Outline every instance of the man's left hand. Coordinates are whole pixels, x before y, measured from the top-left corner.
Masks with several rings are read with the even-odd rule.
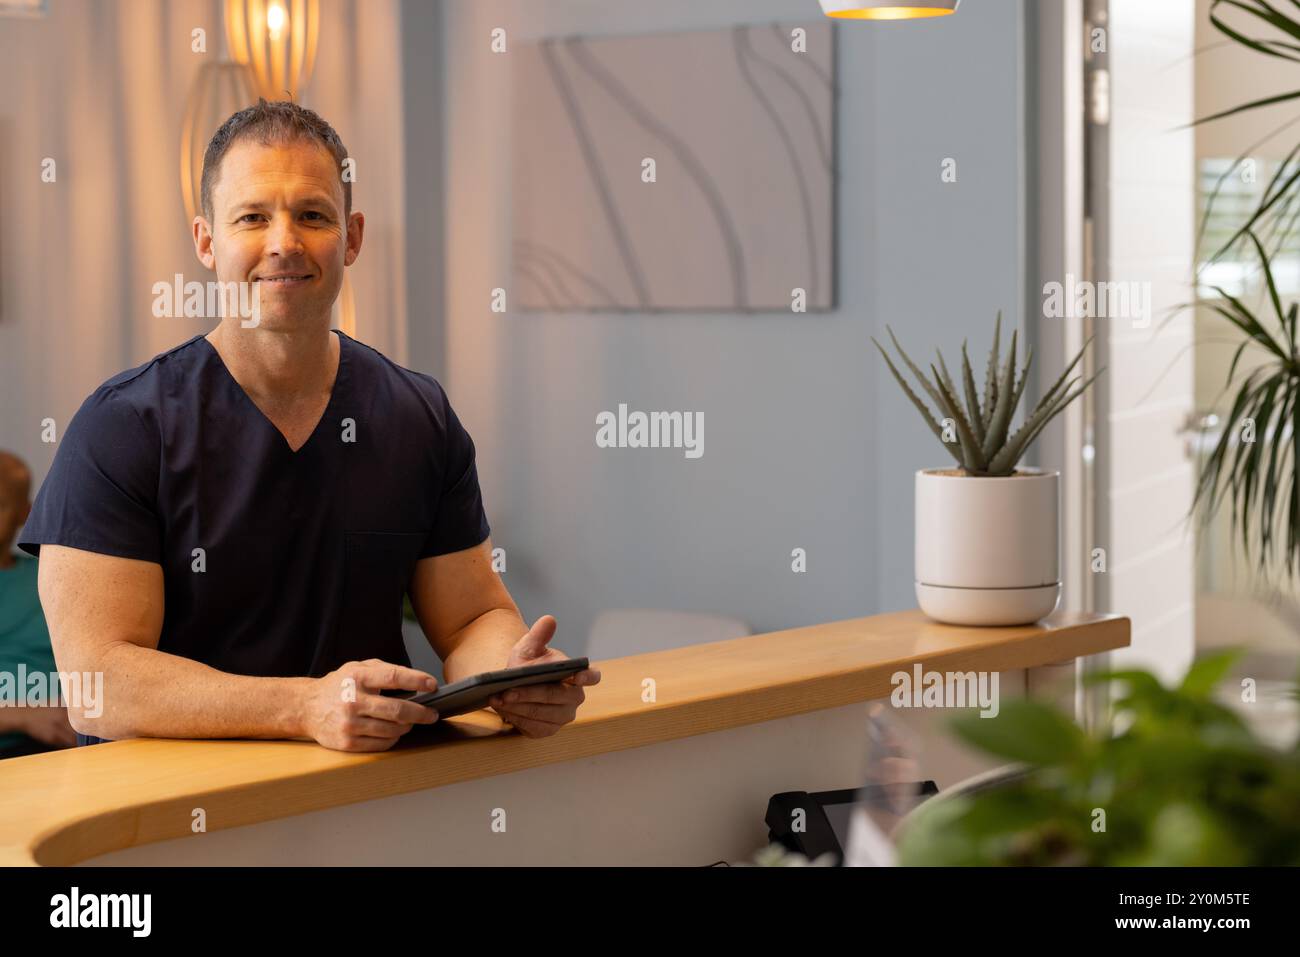
[[[584,686],[597,684],[601,678],[599,670],[588,668],[560,681],[519,687],[493,697],[489,702],[501,718],[529,737],[545,737],[554,734],[564,725],[573,721],[578,708],[585,700]],[[514,646],[505,665],[507,669],[558,661],[569,660],[564,653],[547,645],[555,634],[557,622],[553,616],[543,615]]]

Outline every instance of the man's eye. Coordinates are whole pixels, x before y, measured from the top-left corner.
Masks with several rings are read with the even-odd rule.
[[[323,220],[324,216],[320,212],[316,211],[308,211],[304,213],[304,217],[313,217],[318,220]]]
[[[259,218],[261,214],[253,213],[243,214],[239,219],[240,222],[245,222],[253,220],[251,219]]]

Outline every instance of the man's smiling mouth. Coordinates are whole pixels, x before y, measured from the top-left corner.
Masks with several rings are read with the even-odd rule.
[[[279,274],[275,275],[257,276],[252,282],[264,282],[278,284],[289,284],[308,280],[312,278],[309,274]]]

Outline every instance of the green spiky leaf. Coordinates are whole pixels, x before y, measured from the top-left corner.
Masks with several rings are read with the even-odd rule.
[[[1049,407],[1040,406],[1036,412],[1027,420],[990,463],[989,467],[991,474],[1011,475],[1018,462],[1034,439],[1064,408],[1081,395],[1105,369],[1101,369],[1075,390],[1064,393]]]
[[[985,436],[985,429],[972,369],[967,351],[967,344],[963,340],[962,349],[962,366],[963,384],[967,406],[974,435],[978,444],[982,447]]]
[[[943,403],[943,412],[954,421],[962,449],[964,466],[968,472],[982,472],[985,467],[985,461],[965,416],[949,388],[944,376],[932,364],[931,369],[935,376]]]
[[[942,408],[942,401],[940,395],[919,367],[912,361],[895,336],[890,327],[886,324],[886,329],[896,350],[913,375],[921,384],[937,407]]]
[[[984,389],[984,402],[982,410],[983,426],[986,434],[990,424],[997,398],[997,370],[999,357],[1000,337],[1000,329],[1002,317],[1002,313],[999,309],[995,323],[993,342],[986,367]]]
[[[1014,397],[1013,385],[1014,381],[1018,330],[1012,330],[1010,350],[1004,364],[998,387],[998,397],[982,449],[985,459],[990,460],[1005,443],[1014,411],[1012,401]]]
[[[908,398],[917,409],[926,423],[944,447],[953,457],[956,462],[961,463],[962,457],[959,450],[948,443],[944,442],[942,429],[936,422],[931,412],[909,386],[881,345],[872,336],[872,341],[880,352],[892,374]]]

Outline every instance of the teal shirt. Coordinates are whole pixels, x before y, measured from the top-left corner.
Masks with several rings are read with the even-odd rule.
[[[48,674],[57,670],[49,636],[38,594],[37,581],[37,560],[25,555],[15,554],[15,565],[0,570],[0,672],[8,672],[16,682],[19,665],[24,664],[28,673],[39,671]],[[0,748],[6,748],[30,740],[21,732],[0,732]]]

